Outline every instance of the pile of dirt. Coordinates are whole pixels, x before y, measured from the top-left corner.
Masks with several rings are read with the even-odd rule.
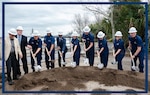
[[[120,85],[125,86],[142,89],[144,90],[145,88],[145,75],[141,73],[128,71],[123,71],[111,69],[106,68],[102,70],[100,70],[96,67],[82,66],[74,68],[69,67],[55,68],[56,69],[46,70],[41,72],[37,72],[31,73],[25,75],[19,80],[15,81],[15,83],[12,90],[32,90],[36,91],[35,90],[40,88],[41,91],[66,91],[78,89],[84,89],[87,87],[83,84],[90,81],[95,81],[100,83],[98,84],[106,84],[104,85],[109,86]],[[100,89],[102,90],[104,89],[98,88],[96,89]],[[149,89],[150,91],[150,88]]]

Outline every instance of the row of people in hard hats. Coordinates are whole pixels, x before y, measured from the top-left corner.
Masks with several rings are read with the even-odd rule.
[[[31,51],[31,69],[32,67],[34,73],[35,69],[34,65],[38,64],[38,68],[39,67],[41,66],[42,52],[42,40],[38,37],[40,36],[39,32],[35,30],[32,34],[33,37],[30,38],[29,42],[27,42],[27,37],[23,35],[22,36],[23,28],[22,26],[18,26],[16,29],[12,28],[8,31],[9,36],[5,38],[5,56],[7,71],[7,79],[9,84],[11,85],[13,84],[11,76],[11,67],[13,70],[13,80],[18,80],[18,78],[21,74],[20,67],[19,59],[21,59],[23,64],[24,75],[28,73],[28,69],[27,60],[26,51],[25,47],[28,47]],[[55,41],[54,37],[51,34],[51,32],[49,28],[47,30],[47,34],[44,38],[44,46],[47,48],[48,52],[47,54],[46,49],[45,50],[45,61],[47,69],[49,69],[49,67],[54,68],[55,53],[55,49],[54,45]],[[57,47],[60,52],[58,55],[59,55],[58,61],[59,63],[60,68],[61,66],[61,55],[64,63],[65,61],[65,55],[67,51],[66,42],[66,40],[63,36],[62,38],[62,33],[59,33],[59,37],[57,37]],[[49,56],[51,59],[50,64],[49,63],[48,58],[49,60]],[[62,65],[65,66],[65,65],[66,64]],[[35,58],[36,56],[36,60]],[[49,55],[50,53],[50,56]],[[36,64],[35,63],[36,61]]]
[[[10,29],[8,33],[9,33],[9,37],[5,39],[5,57],[7,69],[7,73],[9,84],[12,84],[12,80],[10,75],[11,71],[11,66],[13,69],[13,79],[17,79],[17,75],[21,74],[19,65],[19,61],[18,54],[21,59],[22,59],[23,65],[23,67],[25,74],[28,73],[28,70],[25,47],[27,46],[28,48],[32,49],[33,54],[31,54],[31,63],[33,71],[34,73],[35,69],[34,67],[35,63],[34,57],[36,56],[37,63],[40,67],[41,66],[42,52],[42,40],[38,37],[40,36],[39,32],[35,30],[32,35],[33,37],[30,38],[29,43],[27,43],[27,37],[22,35],[23,28],[20,26],[17,27],[18,36],[15,29]],[[129,30],[130,35],[129,38],[129,48],[130,48],[133,55],[132,57],[134,60],[136,66],[136,60],[138,56],[140,61],[139,67],[139,71],[142,72],[144,67],[143,63],[144,57],[144,53],[142,41],[141,37],[136,34],[137,31],[135,27],[131,27]],[[54,45],[55,41],[54,37],[51,35],[51,31],[48,27],[47,31],[47,35],[44,38],[45,54],[46,67],[49,69],[49,67],[54,68],[55,53],[55,49]],[[90,67],[91,66],[93,66],[94,62],[94,35],[90,32],[91,30],[87,25],[83,30],[82,40],[84,43],[84,50],[86,53],[86,57],[88,58]],[[118,63],[118,68],[119,70],[123,70],[122,65],[122,60],[125,54],[124,41],[123,43],[122,37],[122,33],[118,30],[115,35],[114,46],[115,51],[114,55],[115,59]],[[109,51],[106,40],[105,35],[101,30],[97,35],[98,39],[99,37],[98,44],[99,49],[98,51],[98,55],[100,55],[100,62],[103,63],[104,67],[107,67]],[[61,67],[61,59],[62,57],[64,64],[65,62],[65,55],[67,51],[66,43],[66,39],[62,37],[62,33],[59,33],[59,35],[57,38],[58,59],[59,66]],[[73,59],[76,63],[76,65],[79,65],[80,59],[80,54],[81,50],[79,42],[78,37],[79,36],[77,32],[73,32],[72,37],[73,38],[71,42],[72,44],[73,49],[72,51]],[[50,63],[52,64],[49,64],[49,59],[51,59]],[[16,36],[18,38],[15,38],[15,34]],[[62,65],[65,66],[65,64]],[[47,47],[47,52],[46,50]]]
[[[128,32],[129,34],[129,38],[128,36],[129,42],[128,50],[129,48],[131,51],[131,59],[133,59],[132,63],[130,64],[133,66],[137,66],[136,62],[137,58],[139,58],[139,62],[138,69],[139,67],[139,72],[143,73],[144,71],[144,62],[143,64],[144,58],[144,49],[143,42],[140,36],[137,35],[137,31],[135,27],[131,27]],[[122,60],[125,55],[124,41],[122,39],[123,34],[119,31],[118,30],[115,34],[115,40],[113,41],[114,51],[113,55],[115,59],[115,63],[116,61],[118,64],[118,68],[119,70],[123,70],[122,64]],[[90,67],[91,66],[93,66],[94,60],[94,37],[90,32],[91,29],[87,26],[83,29],[82,41],[86,42],[85,43],[85,46],[86,56],[89,60]],[[107,41],[105,37],[105,32],[104,34],[101,30],[97,35],[98,39],[98,45],[99,49],[97,53],[98,53],[98,57],[100,54],[100,62],[104,64],[102,65],[105,67],[107,67],[108,61],[109,50],[108,48]],[[133,71],[137,70],[136,69],[135,67],[130,69]]]

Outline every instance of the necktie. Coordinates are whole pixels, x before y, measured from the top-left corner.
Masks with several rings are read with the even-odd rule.
[[[21,45],[21,36],[19,34],[19,42]]]

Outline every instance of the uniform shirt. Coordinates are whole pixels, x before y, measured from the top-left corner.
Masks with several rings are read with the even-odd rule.
[[[98,40],[98,43],[99,49],[103,48],[105,49],[101,52],[103,53],[108,53],[108,48],[107,41],[104,37],[103,40]]]
[[[119,54],[124,54],[125,53],[124,42],[122,39],[116,40],[115,38],[114,43],[115,53],[116,51],[117,53],[118,49],[122,49],[121,50]]]
[[[92,41],[93,45],[90,49],[90,50],[93,49],[94,49],[94,35],[91,33],[90,33],[87,35],[86,36],[83,32],[82,38],[85,39],[85,44],[87,49]]]
[[[62,37],[60,38],[61,37],[57,37],[57,47],[58,45],[61,49],[61,51],[66,52],[67,50],[66,43],[66,39]]]
[[[39,37],[38,40],[35,40],[34,37],[31,37],[29,41],[29,45],[31,45],[34,53],[35,53],[38,48],[42,48],[42,41]],[[41,50],[40,51],[41,53]]]
[[[129,36],[129,40],[131,43],[132,50],[130,51],[133,53],[135,53],[137,49],[137,47],[141,47],[141,50],[138,55],[140,55],[144,53],[144,49],[143,42],[140,36],[137,35],[133,38]]]
[[[73,44],[73,50],[76,44],[77,46],[77,48],[75,52],[78,51],[80,51],[81,50],[79,42],[80,41],[76,38],[77,39],[72,39],[71,43]]]
[[[55,44],[55,40],[53,36],[47,36],[47,34],[44,38],[44,43],[45,43],[48,45],[46,46],[49,50],[51,46],[53,44]]]

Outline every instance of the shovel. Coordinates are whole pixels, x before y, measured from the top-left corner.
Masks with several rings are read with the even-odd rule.
[[[61,55],[61,51],[60,50],[58,51],[61,56],[60,55],[61,59],[61,63],[62,65],[66,65],[66,62],[63,61],[63,56]]]
[[[114,64],[117,64],[118,63],[115,58],[114,56],[113,60],[114,61],[110,63]],[[115,50],[113,48],[113,56],[115,54]]]
[[[48,56],[49,56],[49,60],[47,61],[51,61],[49,51],[48,53],[48,48],[47,47],[45,48]]]
[[[104,65],[104,64],[100,62],[100,63],[97,64],[97,66],[99,69],[103,69]],[[100,57],[99,52],[97,51],[98,60]]]
[[[73,57],[72,58],[71,67],[74,68],[76,67],[76,62],[73,61]],[[73,52],[72,48],[71,48],[71,52]],[[72,53],[71,53],[72,54]],[[72,56],[72,55],[71,56]]]
[[[83,59],[84,63],[85,64],[89,64],[89,60],[86,56],[86,51],[85,54],[85,58]],[[84,43],[84,49],[85,47],[85,41]]]
[[[50,55],[48,51],[48,48],[47,47],[45,48],[48,56],[49,56],[49,60],[47,61],[51,62],[52,61]],[[51,64],[49,63],[50,68],[51,66]]]
[[[35,63],[34,68],[36,72],[41,70],[41,66],[39,65],[37,65],[37,61],[35,57],[34,55],[33,57],[33,52],[31,48],[30,50],[31,54]]]
[[[133,64],[131,67],[131,69],[132,69],[136,71],[137,71],[137,69],[135,65],[134,59],[131,57],[133,56],[131,51],[132,50],[128,49],[130,54],[131,60]]]
[[[73,61],[73,59],[72,57],[71,67],[74,68],[76,67],[76,62]]]

